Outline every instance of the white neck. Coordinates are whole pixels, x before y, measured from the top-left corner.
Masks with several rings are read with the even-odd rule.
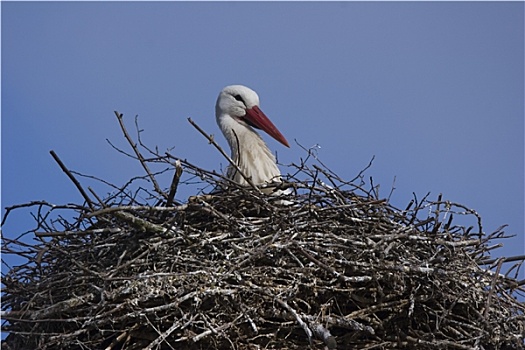
[[[281,182],[280,173],[274,156],[258,133],[254,129],[249,126],[241,124],[232,118],[222,118],[219,125],[229,144],[231,151],[231,157],[245,175],[256,185],[274,182]],[[227,173],[228,177],[234,181],[242,185],[248,185],[248,183],[240,173],[234,168],[230,166]]]

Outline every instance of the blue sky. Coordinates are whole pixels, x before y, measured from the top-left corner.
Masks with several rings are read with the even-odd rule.
[[[506,223],[508,233],[518,235],[504,242],[504,248],[496,251],[497,255],[516,255],[524,253],[524,2],[334,2],[222,3],[129,2],[2,2],[2,193],[2,207],[41,199],[57,204],[83,201],[79,194],[47,152],[53,148],[69,168],[119,184],[142,172],[137,163],[112,150],[106,139],[126,148],[113,112],[123,112],[131,130],[134,116],[138,114],[144,142],[161,150],[176,147],[170,152],[208,169],[219,169],[225,160],[185,120],[190,116],[208,132],[220,135],[214,116],[215,99],[226,84],[247,84],[259,93],[262,108],[292,144],[290,150],[264,135],[271,149],[277,151],[281,163],[297,162],[306,154],[292,140],[309,147],[320,144],[318,155],[327,166],[344,178],[351,179],[375,156],[374,164],[367,174],[373,177],[383,197],[387,197],[395,177],[394,205],[403,208],[415,192],[420,199],[430,190],[433,200],[442,192],[444,198],[473,208],[482,216],[486,233]],[[10,237],[34,226],[28,212],[14,213],[2,232]],[[192,193],[180,189],[180,201]],[[217,140],[226,147],[221,135]]]

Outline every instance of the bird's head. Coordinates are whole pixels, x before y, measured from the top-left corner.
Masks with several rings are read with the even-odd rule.
[[[217,122],[221,128],[225,125],[235,122],[247,128],[252,127],[263,130],[279,142],[288,147],[290,147],[286,139],[264,113],[259,109],[259,98],[256,92],[249,88],[241,85],[232,85],[224,88],[219,95],[216,104],[216,114]]]

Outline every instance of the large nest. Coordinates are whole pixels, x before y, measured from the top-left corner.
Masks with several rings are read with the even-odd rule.
[[[502,229],[486,236],[476,212],[461,205],[442,200],[415,199],[404,209],[398,209],[379,196],[373,184],[366,186],[362,173],[350,182],[344,181],[310,158],[288,168],[293,171],[284,184],[293,190],[285,199],[267,195],[254,188],[241,188],[218,175],[166,154],[145,159],[133,143],[136,156],[148,173],[146,178],[153,188],[150,192],[142,187],[131,191],[132,181],[104,199],[92,200],[56,156],[63,170],[72,178],[86,200],[85,204],[57,206],[42,201],[21,205],[33,207],[37,224],[33,242],[3,238],[3,252],[27,258],[27,262],[3,275],[3,330],[10,333],[2,345],[7,349],[300,349],[309,348],[358,349],[523,349],[525,333],[525,306],[515,299],[525,291],[516,277],[521,260],[504,275],[501,268],[506,259],[491,259],[489,240],[504,238]],[[193,196],[183,204],[173,200],[177,187],[197,180],[215,190],[213,194]],[[164,192],[148,165],[161,163],[175,173],[170,187]],[[472,218],[475,225],[468,227],[453,223],[458,215]],[[181,182],[181,170],[193,177]],[[66,219],[63,210],[73,212],[75,217]]]

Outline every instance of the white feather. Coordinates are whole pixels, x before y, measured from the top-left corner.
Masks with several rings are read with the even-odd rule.
[[[243,118],[246,114],[246,109],[255,106],[259,106],[259,99],[257,94],[252,90],[244,86],[238,85],[234,85],[226,87],[222,90],[217,100],[216,107],[216,116],[217,122],[227,141],[231,150],[231,157],[245,175],[256,185],[268,184],[281,181],[280,172],[274,156],[261,137]],[[234,181],[242,185],[248,185],[248,183],[244,178],[234,167],[230,166],[227,171],[227,176]],[[240,96],[242,101],[237,100],[234,96]]]

